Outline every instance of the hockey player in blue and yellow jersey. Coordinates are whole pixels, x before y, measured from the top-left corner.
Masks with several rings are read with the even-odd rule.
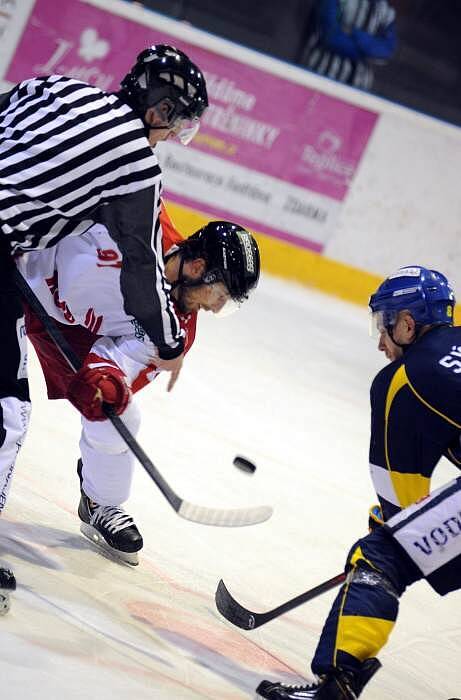
[[[429,493],[431,475],[441,456],[446,453],[456,464],[456,451],[461,433],[461,328],[453,326],[454,294],[445,276],[437,272],[417,266],[402,268],[385,280],[370,300],[373,325],[381,335],[386,334],[401,351],[401,356],[382,369],[374,379],[371,389],[371,434],[369,455],[372,480],[386,519]]]
[[[384,281],[369,300],[373,324],[380,334],[379,349],[384,350],[391,362],[376,375],[371,388],[371,414],[370,467],[373,481],[381,506],[374,509],[371,519],[372,531],[351,548],[346,561],[347,578],[332,606],[313,659],[312,670],[319,680],[311,685],[292,687],[264,680],[258,687],[257,696],[269,700],[355,700],[380,665],[375,657],[386,643],[397,619],[400,597],[408,586],[424,577],[440,596],[461,587],[461,477],[429,497],[431,475],[443,454],[459,467],[461,424],[461,327],[453,327],[454,295],[445,275],[418,265],[400,269]]]
[[[346,565],[348,576],[335,601],[324,626],[311,668],[319,678],[309,685],[292,686],[270,681],[262,681],[257,689],[257,696],[269,700],[356,700],[373,675],[380,667],[380,663],[375,657],[385,644],[397,618],[400,597],[407,587],[424,578],[438,594],[443,595],[461,588],[461,477],[457,477],[418,503],[404,509],[356,543],[349,554]]]

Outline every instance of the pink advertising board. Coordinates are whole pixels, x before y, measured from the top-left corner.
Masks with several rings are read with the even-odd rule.
[[[231,55],[225,56],[180,40],[174,36],[104,10],[80,0],[61,0],[58,14],[55,0],[37,0],[5,77],[12,82],[18,82],[28,77],[57,73],[72,76],[97,85],[104,90],[116,90],[121,78],[131,66],[137,53],[148,45],[158,42],[170,43],[184,50],[202,69],[206,76],[211,106],[202,118],[202,128],[190,148],[210,157],[209,167],[219,159],[221,173],[234,166],[266,177],[266,185],[270,187],[277,181],[295,188],[297,202],[302,190],[320,196],[327,209],[343,200],[375,125],[377,114],[237,60]],[[318,235],[320,249],[329,234],[326,230],[324,235]],[[309,241],[308,232],[302,239]],[[170,185],[166,177],[166,192]],[[239,207],[238,196],[234,206]]]

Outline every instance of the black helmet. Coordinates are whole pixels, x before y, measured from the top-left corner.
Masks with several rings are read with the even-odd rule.
[[[136,63],[121,82],[121,94],[143,121],[147,109],[158,104],[165,98],[169,98],[172,105],[171,111],[168,115],[168,123],[172,124],[179,116],[192,119],[200,117],[208,105],[208,101],[205,78],[197,66],[181,51],[171,46],[164,44],[157,44],[146,49],[138,55]]]
[[[260,272],[260,259],[258,246],[254,238],[247,230],[236,224],[226,221],[211,221],[180,244],[180,249],[183,261],[203,257],[208,265],[200,283],[211,284],[221,281],[225,283],[230,295],[235,301],[240,302],[248,298],[249,292],[257,286]]]

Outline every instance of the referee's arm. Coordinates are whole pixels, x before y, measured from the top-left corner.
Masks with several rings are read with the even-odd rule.
[[[159,196],[155,187],[124,196],[99,209],[98,218],[107,228],[121,250],[123,258],[120,281],[126,313],[136,318],[158,349],[159,357],[166,360],[173,359],[182,354],[184,350],[183,332],[175,313],[170,293],[170,286],[165,277],[164,272],[162,245],[162,234],[158,215],[159,205]]]

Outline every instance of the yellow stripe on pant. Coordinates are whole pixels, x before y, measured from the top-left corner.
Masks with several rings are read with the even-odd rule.
[[[395,622],[374,617],[369,617],[354,615],[345,615],[343,614],[339,617],[336,644],[336,651],[340,650],[349,654],[362,661],[377,655],[381,649],[387,642],[389,636],[394,626]]]
[[[322,631],[312,664],[313,673],[320,675],[334,668],[340,668],[353,670],[359,668],[364,660],[376,656],[387,641],[398,615],[398,597],[390,582],[382,573],[382,567],[375,564],[373,546],[368,553],[367,541],[381,540],[383,533],[382,528],[377,528],[378,532],[372,534],[356,543],[349,553],[347,567],[349,572],[345,583],[336,597]],[[386,564],[387,552],[385,558],[380,564]],[[389,543],[386,538],[385,545]]]

